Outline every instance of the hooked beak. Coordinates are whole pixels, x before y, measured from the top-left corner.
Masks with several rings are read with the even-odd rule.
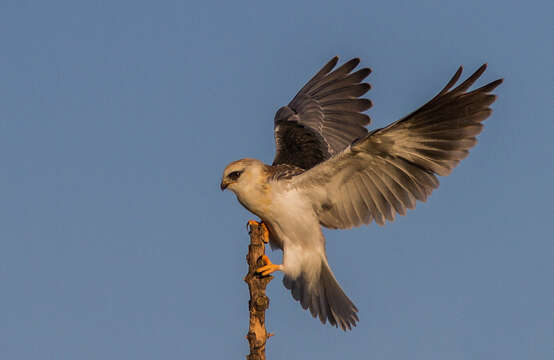
[[[220,186],[221,191],[223,191],[228,187],[229,183],[227,182],[224,181],[226,180],[222,180]]]

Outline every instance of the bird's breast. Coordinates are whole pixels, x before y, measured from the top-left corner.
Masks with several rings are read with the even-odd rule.
[[[304,197],[301,193],[295,190],[274,193],[271,203],[266,210],[268,210],[263,219],[270,223],[276,234],[284,244],[288,241],[298,241],[298,239],[307,239],[320,232],[320,226],[310,201]]]

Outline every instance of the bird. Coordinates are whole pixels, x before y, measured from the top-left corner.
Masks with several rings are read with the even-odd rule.
[[[275,264],[264,254],[263,266],[257,269],[258,276],[266,276],[276,271],[283,271],[283,284],[304,309],[308,309],[313,317],[343,330],[350,330],[359,323],[358,309],[341,288],[327,260],[323,228],[347,229],[373,223],[383,225],[415,208],[417,201],[424,202],[439,185],[438,176],[448,176],[477,142],[476,137],[483,129],[482,122],[491,115],[491,105],[497,97],[492,92],[504,79],[498,79],[474,90],[468,90],[484,72],[488,64],[481,65],[472,75],[455,87],[462,74],[462,65],[442,90],[428,102],[405,117],[382,128],[367,130],[371,118],[365,112],[373,103],[362,96],[370,90],[370,85],[364,81],[372,71],[368,67],[354,71],[361,61],[355,57],[336,68],[339,58],[335,56],[322,67],[300,90],[289,104],[278,109],[274,118],[275,156],[272,164],[268,165],[257,159],[247,158],[234,161],[225,167],[220,185],[221,190],[229,190],[235,194],[240,204],[260,218],[264,233],[264,242],[283,251],[283,264]],[[251,225],[259,222],[250,220]]]

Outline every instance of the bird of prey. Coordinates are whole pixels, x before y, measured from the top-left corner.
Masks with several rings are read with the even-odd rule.
[[[325,239],[320,226],[333,229],[345,229],[375,222],[382,225],[395,219],[396,214],[405,215],[407,210],[415,208],[417,200],[424,201],[439,184],[437,176],[447,176],[468,154],[468,150],[476,144],[476,137],[483,128],[482,122],[491,115],[490,106],[497,98],[490,93],[501,83],[502,78],[472,91],[467,91],[486,69],[486,63],[459,85],[454,87],[463,72],[461,66],[443,89],[427,103],[407,116],[383,128],[368,131],[369,117],[363,113],[373,105],[368,99],[361,98],[371,87],[363,80],[372,72],[366,67],[353,72],[360,62],[356,57],[335,69],[339,57],[334,57],[309,80],[288,105],[280,108],[274,117],[274,130],[276,153],[272,166],[255,159],[247,158],[232,162],[224,170],[220,187],[234,192],[239,202],[262,220],[266,239],[272,247],[283,250],[283,264],[273,264],[266,255],[263,259],[265,265],[256,270],[263,276],[279,270],[284,273],[283,283],[297,301],[315,317],[336,327],[349,330],[358,323],[357,308],[340,287],[329,265],[325,250]]]

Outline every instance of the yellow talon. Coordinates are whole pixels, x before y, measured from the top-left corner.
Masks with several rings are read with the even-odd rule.
[[[272,263],[267,255],[263,254],[262,256],[262,260],[266,266],[267,265],[272,264]]]
[[[269,243],[269,231],[267,227],[263,221],[262,222],[258,222],[254,220],[250,220],[247,222],[247,226],[251,227],[256,226],[261,226],[262,228],[263,233],[262,235],[262,239],[265,244]]]
[[[262,276],[266,276],[276,271],[282,270],[282,265],[277,264],[273,264],[267,256],[268,255],[262,255],[262,261],[267,265],[258,268],[257,270],[256,268],[256,272],[261,274]]]

